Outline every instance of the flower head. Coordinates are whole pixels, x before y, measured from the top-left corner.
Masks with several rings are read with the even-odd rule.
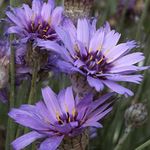
[[[18,8],[11,8],[11,10],[6,12],[6,14],[9,19],[12,23],[12,25],[7,31],[9,34],[14,33],[23,38],[26,40],[30,38],[33,39],[38,38],[52,40],[57,40],[57,36],[55,31],[55,27],[59,25],[61,22],[62,18],[63,8],[62,7],[58,7],[54,8],[54,0],[48,0],[48,2],[47,3],[42,1],[43,0],[33,0],[32,4],[32,8],[30,8],[27,4],[23,4],[22,7]]]
[[[62,7],[58,7],[54,8],[54,0],[48,0],[48,2],[47,3],[41,0],[33,0],[32,3],[32,7],[30,8],[27,4],[23,4],[22,7],[16,8],[11,8],[11,10],[6,12],[6,14],[8,18],[11,23],[11,27],[8,28],[7,33],[12,34],[10,33],[15,33],[19,38],[19,44],[16,42],[17,43],[15,47],[16,51],[16,59],[17,73],[24,74],[32,74],[33,68],[35,68],[39,72],[42,70],[46,70],[47,72],[51,69],[52,63],[52,61],[55,56],[51,55],[51,52],[36,46],[36,41],[38,38],[43,40],[58,41],[58,37],[55,31],[56,26],[60,25],[63,17],[62,18],[63,9]],[[36,68],[35,66],[36,63]]]
[[[71,86],[63,90],[57,95],[48,87],[42,89],[42,93],[44,102],[42,100],[34,105],[23,105],[18,109],[12,109],[8,115],[18,123],[33,130],[29,133],[26,134],[12,142],[14,149],[18,150],[22,149],[34,141],[41,138],[45,139],[41,144],[39,149],[42,150],[47,149],[54,150],[58,147],[65,136],[73,137],[81,134],[83,130],[90,126],[93,126],[98,128],[103,126],[98,122],[100,120],[111,111],[112,107],[110,106],[112,102],[107,102],[109,98],[114,94],[112,93],[107,94],[95,101],[93,101],[92,95],[88,95],[80,101],[77,97],[75,99]]]
[[[90,86],[95,88],[98,92],[99,91],[103,90],[105,86],[116,92],[120,94],[128,95],[132,96],[133,92],[126,88],[116,83],[117,82],[123,81],[127,82],[131,82],[139,84],[142,79],[142,75],[136,75],[135,72],[143,70],[149,67],[141,67],[134,65],[137,63],[144,60],[143,53],[140,52],[130,53],[131,49],[136,48],[136,43],[133,41],[126,41],[128,42],[118,44],[121,35],[114,30],[111,29],[108,23],[103,27],[97,30],[96,29],[96,23],[95,19],[92,23],[85,19],[78,19],[77,29],[70,20],[65,20],[64,27],[57,28],[57,33],[63,42],[64,44],[64,48],[58,48],[58,45],[55,45],[47,41],[39,41],[39,45],[44,47],[48,49],[53,49],[63,57],[63,61],[59,60],[57,62],[61,70],[69,73],[73,73],[78,72],[87,77],[87,81]]]

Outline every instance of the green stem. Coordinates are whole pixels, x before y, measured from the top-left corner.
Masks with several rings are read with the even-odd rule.
[[[119,141],[117,145],[114,149],[115,150],[122,150],[123,145],[130,133],[132,129],[130,126],[126,128],[124,133],[120,140]]]
[[[122,31],[124,26],[126,14],[129,2],[129,0],[127,0],[125,4],[125,6],[123,10],[123,11],[119,24],[119,30],[122,34]]]
[[[11,44],[11,49],[10,64],[10,99],[9,103],[10,101],[8,112],[9,110],[10,109],[15,106],[15,50],[13,46]],[[15,136],[15,129],[16,127],[12,120],[9,118],[8,117],[7,126],[6,141],[5,146],[5,150],[9,150],[11,149],[10,144],[14,138]],[[19,3],[15,0],[10,0],[10,5],[13,6],[17,6],[17,3]],[[15,36],[11,36],[10,39],[10,41],[13,41],[14,37]]]
[[[28,104],[33,104],[35,101],[36,84],[37,76],[38,72],[37,67],[37,63],[35,60],[34,63],[32,74],[32,78],[30,92],[28,102]],[[28,147],[27,150],[34,149],[35,149],[35,144],[34,143]],[[26,128],[24,129],[24,133],[26,133],[30,130],[27,128]]]
[[[30,92],[28,102],[28,104],[33,104],[35,99],[36,86],[37,74],[38,73],[37,70],[37,65],[36,64],[38,63],[34,62],[34,65],[32,73],[32,78]]]
[[[145,148],[150,145],[150,140],[147,141],[143,144],[135,149],[136,150],[143,150]]]
[[[145,8],[144,9],[139,23],[138,24],[136,38],[136,40],[139,40],[141,36],[141,33],[140,35],[141,31],[141,27],[143,27],[143,21],[145,20],[146,14],[147,14],[150,1],[148,0],[146,0],[145,4]]]
[[[15,105],[15,50],[13,46],[11,44],[11,49],[10,64],[10,83],[11,81],[10,86],[10,98],[9,109],[13,108]],[[10,142],[14,139],[15,133],[15,126],[13,122],[10,118],[8,118],[7,127],[6,143],[5,148],[7,149],[5,150],[9,150],[10,148]],[[10,37],[11,41],[12,41],[14,37],[12,36]]]

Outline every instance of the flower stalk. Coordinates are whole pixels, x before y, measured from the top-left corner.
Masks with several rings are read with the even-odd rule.
[[[15,105],[15,51],[13,45],[11,45],[11,49],[10,62],[10,92],[11,90],[10,95],[10,100],[9,109],[13,108]],[[9,117],[8,120],[7,127],[6,146],[6,150],[9,150],[10,148],[10,147],[9,143],[14,139],[15,135],[15,126],[11,119]],[[12,41],[14,37],[12,35],[10,38],[11,42]]]
[[[14,35],[11,35],[10,38],[11,48],[10,63],[10,92],[11,90],[10,95],[10,100],[9,109],[13,108],[15,105],[15,51],[14,46],[13,46],[11,41],[13,41],[14,37]],[[7,130],[6,139],[5,148],[6,150],[10,150],[11,149],[10,144],[10,142],[14,139],[15,135],[15,129],[16,127],[13,122],[9,117],[8,119],[7,126]],[[15,0],[10,0],[10,5],[13,6],[17,6],[18,2]]]
[[[36,90],[36,83],[38,70],[37,69],[37,63],[38,62],[34,61],[34,65],[32,73],[32,78],[30,92],[28,102],[28,104],[30,104],[34,103],[35,94]]]
[[[135,149],[136,150],[143,150],[150,145],[150,140],[147,141]]]
[[[76,23],[79,17],[80,18],[87,17],[87,19],[90,15],[93,2],[93,0],[87,1],[80,0],[75,2],[76,1],[70,0],[64,0],[65,11],[67,16],[68,16]],[[63,140],[62,145],[61,145],[59,150],[65,150],[69,149],[74,150],[84,150],[88,147],[89,143],[89,133],[88,129],[84,131],[83,134],[80,135],[76,138],[74,138]],[[93,88],[92,88],[87,84],[86,80],[83,75],[77,74],[72,74],[74,75],[70,75],[71,83],[72,81],[73,90],[76,94],[77,95],[81,98],[83,98],[90,90],[90,92],[92,91],[93,93]]]
[[[133,127],[129,126],[125,129],[125,131],[123,135],[120,139],[117,145],[114,149],[115,150],[122,150],[123,145],[128,137],[132,130],[132,128]]]

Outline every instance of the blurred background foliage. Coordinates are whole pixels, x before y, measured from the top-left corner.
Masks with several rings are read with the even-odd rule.
[[[103,25],[107,21],[109,21],[112,27],[122,34],[122,38],[121,41],[132,40],[136,40],[140,46],[134,51],[141,51],[145,54],[146,58],[143,64],[148,65],[150,64],[150,4],[150,0],[136,0],[136,5],[129,7],[128,2],[133,0],[126,0],[123,6],[121,3],[120,5],[119,0],[95,0],[94,5],[92,11],[93,16],[98,17],[98,26]],[[119,97],[114,106],[114,110],[103,122],[104,128],[98,130],[97,137],[90,140],[91,144],[90,145],[90,150],[114,150],[119,141],[124,137],[126,127],[125,122],[124,114],[126,109],[131,105],[138,103],[143,103],[146,105],[148,112],[150,109],[150,80],[149,78],[150,74],[150,71],[142,72],[144,75],[144,79],[140,86],[127,84],[135,93],[134,97],[129,98]],[[147,120],[143,125],[139,127],[135,127],[130,133],[128,137],[124,141],[121,150],[134,150],[145,142],[150,139],[150,119],[149,114]],[[0,150],[5,150],[4,146],[6,133],[7,113],[8,111],[7,104],[0,104]],[[49,84],[56,92],[70,84],[68,79],[66,75],[61,74],[55,75],[51,73],[49,77]],[[29,92],[29,82],[25,81],[17,90],[16,103],[16,108],[22,103],[26,103],[27,96]],[[1,9],[0,17],[4,19],[5,11],[9,5],[9,0],[0,0],[0,11]],[[7,25],[3,24],[3,19],[0,24],[0,37],[3,38],[3,34],[5,31]],[[29,4],[31,3],[31,0],[14,0],[15,4],[25,2]],[[20,128],[16,131],[16,137],[22,134],[23,130],[24,129]],[[38,88],[37,100],[40,98],[40,89]],[[143,148],[143,150],[150,150],[150,145]],[[58,0],[57,1],[58,4],[62,4],[64,1]]]

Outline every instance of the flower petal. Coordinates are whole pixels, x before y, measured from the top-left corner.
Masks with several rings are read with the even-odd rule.
[[[89,47],[90,33],[88,20],[84,19],[78,19],[77,28],[77,39],[84,44],[87,49]]]
[[[51,14],[52,10],[51,5],[50,5],[46,3],[44,3],[42,7],[41,14],[42,17],[45,21],[49,23],[51,20]]]
[[[26,20],[29,21],[31,20],[32,14],[32,10],[27,4],[23,4],[23,7],[25,11]]]
[[[38,112],[35,112],[35,110],[31,108],[29,108],[30,106],[28,106],[26,108],[28,111],[25,110],[21,110],[21,109],[13,109],[9,112],[9,114],[8,114],[10,117],[13,118],[16,122],[24,126],[34,129],[36,129],[36,130],[45,130],[45,129],[48,129],[49,126],[43,122],[40,118],[40,116],[37,116],[39,115]],[[31,110],[29,111],[29,109]],[[31,109],[32,109],[32,112]],[[28,109],[27,108],[28,107]]]
[[[51,25],[54,27],[58,26],[61,22],[62,20],[62,15],[64,10],[63,7],[57,7],[53,10],[51,18]]]
[[[67,49],[73,58],[75,56],[74,45],[73,44],[75,43],[72,43],[69,33],[62,28],[58,27],[54,30],[56,30],[56,32],[60,38],[63,42],[65,46],[66,50]]]
[[[58,146],[59,146],[62,141],[64,137],[65,136],[56,136],[49,138],[45,140],[45,141],[41,143],[39,150],[56,150]]]
[[[108,87],[119,94],[124,94],[126,96],[133,96],[134,95],[132,91],[116,83],[112,81],[106,80],[102,80],[103,83]]]
[[[33,131],[31,132],[30,132],[18,138],[14,141],[11,143],[13,147],[15,150],[19,150],[23,149],[30,144],[36,140],[40,138],[46,137],[44,135],[37,133],[39,132]]]
[[[74,108],[75,110],[75,100],[74,99],[72,87],[68,87],[65,92],[65,102],[64,102],[67,107],[69,113],[71,116]]]
[[[97,92],[98,90],[98,92],[102,90],[103,90],[104,86],[102,82],[101,81],[101,80],[88,76],[87,79],[88,82],[90,86],[95,88]]]
[[[101,51],[103,46],[104,39],[105,33],[103,29],[104,28],[100,28],[100,29],[96,31],[96,32],[92,38],[90,42],[89,52],[92,52]]]
[[[109,50],[115,46],[118,42],[120,38],[121,34],[117,33],[116,31],[116,34],[114,30],[107,32],[106,36],[105,34],[105,39],[103,45],[104,51],[102,52],[107,52],[105,51]]]
[[[123,54],[128,50],[129,50],[129,48],[126,43],[121,43],[123,44],[119,44],[111,49],[110,50],[107,54],[104,55],[108,58],[107,63],[111,63],[112,62],[122,55]]]
[[[99,121],[101,119],[109,113],[112,109],[112,107],[109,108],[101,113],[97,114],[94,116],[93,116],[84,123],[90,123]]]
[[[66,32],[67,30],[69,34],[71,39],[72,43],[76,43],[75,42],[77,39],[77,31],[75,26],[71,20],[67,18],[66,17],[63,21],[63,28],[64,28]]]
[[[48,4],[51,5],[52,9],[54,8],[55,4],[55,0],[48,0]]]
[[[52,88],[49,88],[48,86],[42,89],[42,95],[47,108],[52,115],[53,119],[56,119],[56,113],[57,113],[61,114],[61,109],[59,104],[57,98],[56,94],[50,89]]]
[[[145,56],[144,58],[143,53],[137,52],[135,53],[129,54],[119,59],[112,63],[115,64],[113,65],[120,67],[132,65],[137,63],[143,60],[144,60]]]
[[[41,10],[41,5],[42,7],[41,0],[33,0],[32,3],[32,9],[34,13],[34,14],[38,16],[40,14]]]
[[[87,122],[81,126],[84,127],[91,127],[102,128],[103,127],[102,124],[101,124],[98,122],[91,122],[93,121],[89,122],[91,121]]]
[[[140,75],[125,75],[115,74],[111,74],[107,76],[106,74],[106,77],[107,79],[113,81],[123,81],[130,82],[138,84],[142,81],[142,77],[144,76]]]
[[[18,16],[15,16],[12,12],[6,11],[6,14],[9,19],[14,23],[20,27],[23,28],[21,27],[25,27],[23,25],[17,17]]]

